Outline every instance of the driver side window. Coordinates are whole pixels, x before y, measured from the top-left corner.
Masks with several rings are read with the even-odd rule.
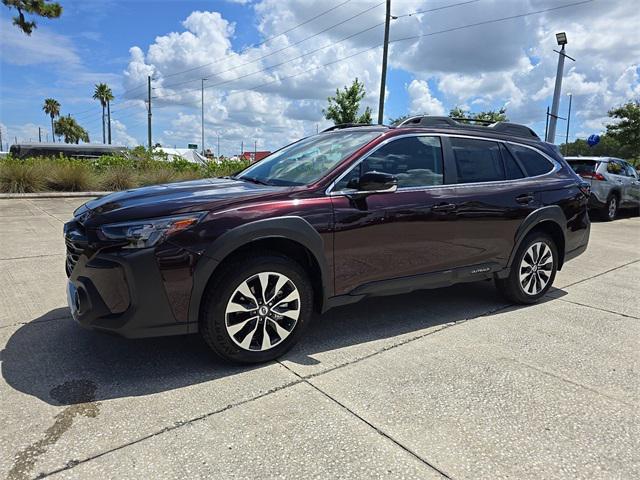
[[[342,180],[336,184],[334,191],[341,191],[355,188],[358,179],[365,173],[372,171],[387,173],[394,175],[398,180],[398,188],[443,185],[443,162],[441,142],[439,137],[427,136],[415,136],[394,140],[375,151],[352,169]]]

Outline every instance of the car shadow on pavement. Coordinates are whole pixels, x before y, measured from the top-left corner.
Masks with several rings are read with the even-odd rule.
[[[217,359],[197,335],[130,340],[80,328],[67,314],[67,309],[59,308],[22,326],[9,338],[1,354],[3,379],[13,388],[53,405],[69,405],[86,402],[88,391],[92,400],[98,401],[131,396],[141,396],[193,385],[243,373],[263,366],[240,366],[227,364]],[[436,326],[480,316],[508,306],[488,281],[433,290],[420,291],[398,296],[366,299],[356,304],[338,308],[316,317],[298,345],[283,358],[289,361],[306,365],[318,363],[312,355],[428,329]]]

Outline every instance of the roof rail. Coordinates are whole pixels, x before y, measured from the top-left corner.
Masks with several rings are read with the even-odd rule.
[[[489,131],[531,139],[540,140],[537,134],[531,129],[524,125],[508,122],[492,122],[488,120],[460,118],[454,118],[442,116],[432,116],[420,115],[407,118],[395,126],[398,128],[419,126],[423,127],[442,128],[454,128],[463,130],[482,131],[486,132]],[[477,124],[461,123],[463,122],[473,122]]]
[[[344,124],[340,124],[334,125],[323,130],[321,133],[347,128],[356,127],[357,127],[377,126],[369,123],[342,123]]]

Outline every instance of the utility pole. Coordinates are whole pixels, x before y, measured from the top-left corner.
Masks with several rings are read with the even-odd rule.
[[[3,144],[2,141],[2,130],[0,127],[0,152],[2,149]]]
[[[241,143],[241,147],[240,156],[242,157],[244,153],[244,142],[242,139]]]
[[[561,48],[560,51],[554,50],[555,52],[559,54],[555,85],[548,130],[546,137],[546,141],[550,143],[555,143],[556,129],[558,114],[559,103],[561,91],[564,67],[564,59],[566,57],[574,61],[576,60],[565,54],[565,47],[567,43],[567,38],[566,33],[562,32],[555,35],[558,44]]]
[[[386,83],[387,59],[388,54],[389,32],[389,27],[391,15],[390,13],[391,7],[391,0],[386,0],[386,9],[385,24],[384,39],[383,52],[382,67],[380,91],[378,114],[378,124],[383,124],[384,110],[384,106]]]
[[[107,100],[107,112],[108,132],[108,144],[110,145],[112,141],[111,138],[111,126],[110,107],[110,102],[111,101]]]
[[[257,140],[254,140],[254,156],[253,160],[254,162],[256,161],[257,151]]]
[[[546,142],[548,136],[549,119],[550,111],[549,106],[547,106],[546,115],[545,132],[545,136],[544,137]]]
[[[201,133],[202,151],[202,155],[205,155],[205,146],[204,119],[204,81],[207,79],[202,77],[201,82]]]
[[[217,135],[217,157],[219,160],[220,156],[220,138],[218,133]]]
[[[569,103],[567,121],[566,131],[565,144],[565,151],[564,156],[568,155],[568,147],[569,149],[568,143],[571,113],[572,99],[572,95],[573,94],[569,93]]]
[[[152,111],[151,106],[152,108],[151,101],[151,76],[148,76],[148,132],[148,145],[150,152],[152,149]]]
[[[42,142],[41,135],[41,127],[38,127],[39,141],[40,144]]]

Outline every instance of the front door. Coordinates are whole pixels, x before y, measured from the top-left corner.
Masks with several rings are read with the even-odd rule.
[[[439,136],[413,135],[392,139],[371,153],[354,166],[332,189],[332,199],[335,223],[334,246],[336,295],[346,294],[363,284],[436,271],[446,268],[455,249],[452,232],[455,223],[451,211],[451,188],[444,185],[443,157],[441,142]],[[376,193],[365,196],[355,194],[354,181],[369,170],[394,174],[398,179],[398,191],[390,193]]]

